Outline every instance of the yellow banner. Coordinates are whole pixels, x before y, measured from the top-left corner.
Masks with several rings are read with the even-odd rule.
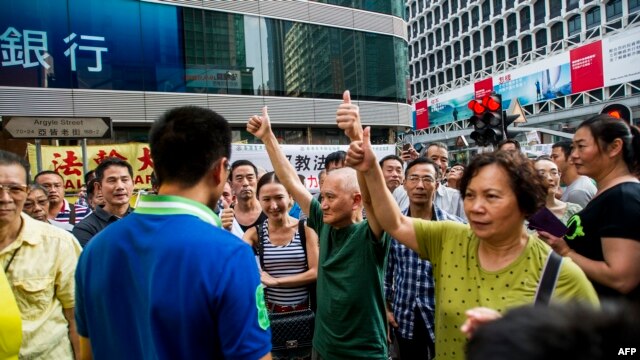
[[[134,172],[134,179],[135,189],[144,189],[151,188],[151,175],[153,171],[153,165],[148,144],[142,143],[130,143],[126,144],[102,145],[87,146],[88,169],[93,170],[105,157],[117,157],[130,163]],[[81,146],[41,146],[42,160],[42,170],[50,170],[55,171],[62,176],[65,181],[64,186],[66,192],[77,192],[83,184],[83,162]],[[28,143],[28,154],[32,179],[37,174],[36,151],[36,146]]]

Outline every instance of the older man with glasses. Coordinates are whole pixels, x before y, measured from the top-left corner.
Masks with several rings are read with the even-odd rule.
[[[74,225],[89,215],[91,211],[88,207],[76,204],[72,205],[64,198],[65,194],[64,187],[64,178],[55,171],[47,170],[39,173],[34,177],[34,182],[41,186],[47,190],[50,205],[49,210],[49,218],[57,222]]]
[[[78,340],[75,328],[74,311],[75,303],[73,278],[80,250],[79,244],[71,234],[63,230],[32,218],[22,212],[27,196],[27,166],[21,158],[14,154],[0,150],[0,264],[3,269],[20,311],[22,323],[22,344],[20,348],[20,358],[29,359],[72,359],[77,348]]]

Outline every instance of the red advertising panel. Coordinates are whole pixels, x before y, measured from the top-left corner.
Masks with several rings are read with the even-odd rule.
[[[415,103],[416,113],[415,129],[423,129],[429,127],[429,120],[427,104],[427,99],[420,101]]]
[[[597,88],[604,87],[602,50],[602,42],[598,41],[575,49],[570,51],[571,77],[572,85],[571,89],[573,93],[591,90]]]
[[[493,90],[493,79],[491,78],[487,78],[487,79],[477,82],[474,85],[475,95],[475,99],[480,99],[486,96],[486,95],[490,95]]]

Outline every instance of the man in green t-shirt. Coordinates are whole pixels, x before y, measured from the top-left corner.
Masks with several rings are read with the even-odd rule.
[[[387,359],[385,303],[383,293],[383,277],[390,242],[376,221],[361,221],[362,207],[362,195],[358,187],[358,180],[355,170],[348,168],[337,169],[329,172],[322,188],[322,205],[318,202],[299,180],[295,170],[283,154],[271,129],[268,114],[265,106],[261,116],[252,116],[247,125],[247,130],[263,141],[278,178],[299,205],[304,213],[308,214],[308,225],[318,233],[320,250],[317,283],[317,310],[313,343],[315,359]],[[357,114],[357,106],[352,104],[346,91],[344,102],[338,108],[338,118],[342,110],[351,114]]]

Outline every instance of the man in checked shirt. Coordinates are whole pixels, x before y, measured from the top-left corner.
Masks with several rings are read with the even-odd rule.
[[[431,263],[425,260],[421,260],[416,253],[393,238],[391,243],[385,280],[385,295],[387,303],[387,317],[398,342],[398,351],[401,359],[431,359],[435,356],[434,347],[434,313],[435,309],[434,282]],[[436,221],[448,220],[464,222],[461,218],[447,213],[436,206],[433,202],[434,194],[437,189],[441,175],[440,167],[430,158],[420,157],[408,163],[405,172],[405,179],[404,186],[409,198],[409,206],[403,212],[408,216]]]

